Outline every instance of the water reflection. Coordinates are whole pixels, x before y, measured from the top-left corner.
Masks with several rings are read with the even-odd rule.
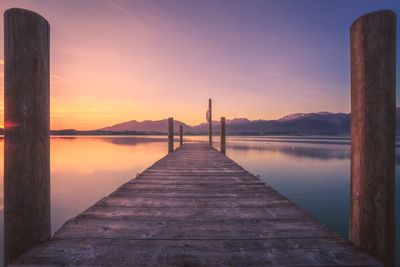
[[[161,142],[166,143],[164,142],[168,142],[166,137],[158,136],[154,137],[150,136],[151,137],[146,136],[142,137],[120,136],[122,137],[114,137],[102,138],[102,141],[111,143],[117,145],[127,145],[132,146],[144,143]]]
[[[344,143],[336,144],[331,142],[323,144],[311,143],[307,144],[302,141],[297,143],[292,139],[290,143],[285,140],[274,142],[263,139],[252,140],[254,139],[241,140],[231,139],[228,145],[228,155],[248,170],[260,175],[261,179],[298,204],[310,211],[313,215],[319,217],[323,223],[328,224],[341,234],[347,237],[347,224],[349,196],[350,154],[350,147]],[[331,211],[340,211],[340,216]]]
[[[227,141],[227,155],[251,172],[260,175],[261,179],[310,212],[318,219],[345,237],[348,235],[350,156],[350,146],[348,137],[277,137],[273,136],[265,137],[229,137]],[[139,136],[81,137],[73,136],[71,137],[51,137],[51,212],[52,228],[53,232],[63,225],[67,220],[75,216],[93,204],[148,167],[167,153],[167,139],[163,136]],[[3,251],[3,191],[0,190],[0,222],[1,258]],[[209,141],[207,136],[185,136],[185,142],[194,142]],[[396,173],[400,173],[400,155],[396,154],[396,160],[397,164]],[[214,147],[219,148],[219,138],[214,136]],[[399,216],[400,197],[397,197],[396,211]],[[396,196],[400,194],[400,185],[397,181],[396,188]],[[3,168],[3,155],[1,152],[0,161],[0,168]],[[0,142],[0,149],[4,149],[4,143],[1,137]],[[178,147],[178,138],[175,138],[175,147]],[[397,231],[397,240],[399,240],[400,231]],[[4,183],[2,174],[0,182]]]
[[[303,144],[293,144],[289,145],[275,144],[265,145],[267,146],[259,145],[253,145],[242,143],[230,142],[229,146],[231,150],[242,151],[256,151],[260,153],[266,152],[279,153],[285,154],[286,156],[296,158],[306,158],[329,159],[346,159],[350,158],[350,149],[347,147],[340,148],[315,146],[314,144],[305,145]]]
[[[133,178],[138,173],[142,171],[164,155],[166,151],[166,143],[161,141],[156,137],[152,143],[153,138],[131,137],[55,137],[51,139],[51,172],[52,232],[56,230],[68,219],[75,216],[100,199],[113,191],[123,183]]]
[[[348,237],[350,172],[350,143],[348,139],[342,138],[336,141],[331,138],[308,142],[309,137],[298,138],[294,137],[287,138],[255,137],[229,138],[227,155],[255,174],[259,174],[263,180],[296,203],[307,210],[322,223],[328,226],[346,238]],[[396,155],[396,217],[398,222],[400,212],[400,154],[397,150]],[[400,259],[400,234],[397,228],[396,233],[396,251],[397,263]]]
[[[99,200],[109,194],[125,182],[133,178],[137,173],[141,172],[157,160],[166,154],[167,145],[158,138],[126,137],[72,137],[51,137],[51,224],[53,233],[58,229],[69,219],[74,217]],[[3,263],[3,186],[1,186],[1,203],[0,230],[1,235],[0,260]],[[3,169],[3,153],[1,153],[0,168]],[[1,138],[0,147],[3,150],[4,142]],[[1,182],[3,185],[3,172],[1,172]]]

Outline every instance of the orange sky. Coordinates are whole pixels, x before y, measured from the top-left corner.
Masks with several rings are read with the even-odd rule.
[[[94,129],[129,120],[162,119],[171,116],[192,125],[204,122],[209,97],[214,101],[214,119],[224,115],[228,118],[245,117],[252,119],[274,119],[290,113],[320,111],[348,112],[349,106],[348,26],[355,15],[351,15],[346,21],[346,26],[336,25],[337,33],[328,32],[334,26],[322,24],[319,17],[304,18],[300,14],[295,23],[289,20],[290,12],[299,12],[279,5],[277,1],[271,1],[272,5],[262,1],[247,5],[247,1],[236,2],[222,1],[135,1],[113,0],[85,1],[37,0],[1,0],[0,7],[1,12],[13,6],[30,9],[43,15],[51,24],[51,128]],[[0,113],[3,113],[3,61],[0,60],[0,84],[1,88]],[[0,34],[0,50],[3,54],[3,34]]]

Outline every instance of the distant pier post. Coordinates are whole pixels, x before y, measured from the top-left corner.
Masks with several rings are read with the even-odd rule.
[[[180,146],[184,145],[183,144],[183,127],[184,126],[180,125]]]
[[[209,105],[208,114],[207,118],[208,116],[209,128],[209,143],[212,147],[212,101],[213,100],[209,99]]]
[[[220,151],[224,154],[226,154],[226,130],[225,121],[225,117],[221,117],[221,134],[220,132],[221,138]]]
[[[4,257],[5,265],[9,264],[30,248],[49,239],[51,235],[50,218],[50,163],[49,120],[49,98],[50,94],[49,77],[49,36],[50,28],[48,22],[38,14],[27,10],[14,8],[7,10],[4,14],[4,121],[5,128],[4,165],[4,212],[5,236]]]
[[[350,224],[350,241],[383,262],[386,267],[394,266],[395,226],[394,200],[395,194],[395,157],[396,85],[396,16],[393,12],[384,10],[372,13],[360,17],[352,24],[350,32],[351,42],[351,153],[351,201]]]
[[[172,117],[168,118],[168,153],[170,153],[174,151],[174,133],[173,124],[174,122]]]

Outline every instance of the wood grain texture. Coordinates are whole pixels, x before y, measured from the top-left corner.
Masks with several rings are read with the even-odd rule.
[[[69,221],[54,235],[53,239],[31,250],[16,261],[15,266],[41,266],[45,265],[60,266],[382,266],[379,262],[353,246],[313,218],[304,210],[300,208],[206,143],[188,143],[161,159],[137,177],[124,184],[109,196],[104,198],[73,219]]]
[[[4,31],[5,35],[4,44],[4,101],[5,109],[4,113],[5,121],[4,174],[5,256],[5,264],[9,263],[33,246],[50,239],[50,171],[49,126],[49,40],[50,29],[48,22],[39,15],[27,10],[13,8],[6,11],[4,15]]]
[[[380,11],[365,15],[356,20],[351,27],[351,111],[352,115],[351,130],[352,143],[351,172],[351,195],[350,240],[356,245],[385,262],[385,266],[394,266],[394,247],[395,237],[394,230],[395,215],[394,211],[395,181],[395,149],[396,93],[396,15],[390,11]]]

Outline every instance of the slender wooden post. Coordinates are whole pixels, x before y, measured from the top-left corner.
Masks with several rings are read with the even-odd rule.
[[[387,266],[394,266],[395,218],[394,207],[395,185],[395,157],[396,85],[396,15],[390,11],[379,11],[359,17],[351,26],[351,112],[352,116],[351,125],[352,144],[351,149],[351,203],[350,226],[350,240],[357,246],[363,249],[383,262]]]
[[[183,144],[183,127],[184,126],[180,125],[180,146],[184,145]]]
[[[170,153],[174,151],[174,142],[173,137],[174,139],[174,134],[173,125],[174,121],[172,117],[168,118],[168,153]]]
[[[212,145],[212,101],[213,100],[209,99],[209,108],[208,112],[209,112],[208,116],[209,124],[209,145],[213,146]]]
[[[220,149],[223,154],[226,154],[226,136],[225,117],[221,117],[221,142],[220,146],[221,145]]]
[[[50,219],[50,190],[49,109],[49,36],[50,28],[48,23],[44,18],[37,14],[27,10],[13,8],[8,10],[4,14],[4,58],[5,64],[4,69],[5,141],[4,174],[5,238],[4,257],[5,265],[9,264],[30,248],[49,239],[51,234]]]

